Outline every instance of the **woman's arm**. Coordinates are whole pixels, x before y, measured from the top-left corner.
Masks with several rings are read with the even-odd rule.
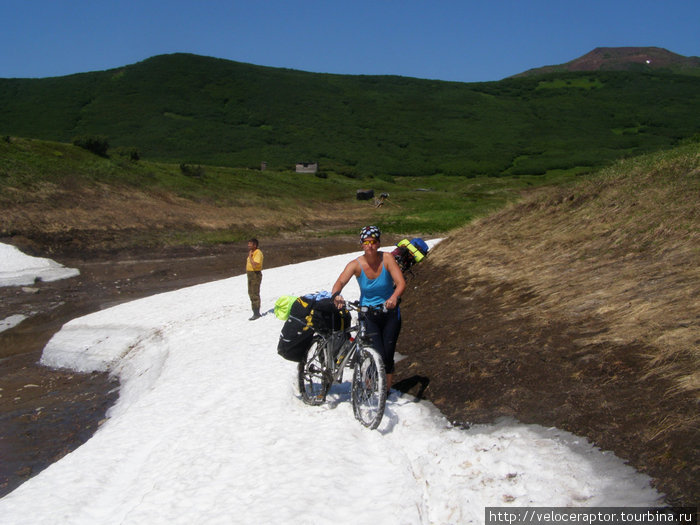
[[[339,295],[342,290],[352,277],[359,274],[359,262],[355,259],[347,264],[345,268],[336,281],[332,289],[332,295],[338,294],[334,299],[334,303],[339,307],[343,305],[344,301],[341,295]]]
[[[388,309],[393,309],[398,305],[398,301],[405,289],[405,280],[401,271],[392,254],[384,251],[384,257],[383,261],[386,269],[389,271],[395,285],[394,294],[384,303]]]

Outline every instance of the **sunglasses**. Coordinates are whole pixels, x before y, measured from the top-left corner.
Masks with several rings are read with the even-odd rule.
[[[367,240],[362,241],[362,245],[371,245],[378,244],[378,241],[375,239],[365,239]]]

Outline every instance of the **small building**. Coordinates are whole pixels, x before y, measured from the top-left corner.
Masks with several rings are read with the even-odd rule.
[[[359,200],[370,200],[375,197],[374,196],[375,194],[373,189],[358,189],[356,192],[356,199]]]
[[[304,162],[296,164],[296,173],[310,173],[314,174],[318,172],[318,162]]]

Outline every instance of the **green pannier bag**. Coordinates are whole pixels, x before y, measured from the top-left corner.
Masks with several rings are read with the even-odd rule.
[[[276,317],[280,320],[285,321],[288,319],[290,312],[292,306],[297,299],[296,296],[285,295],[277,299],[274,306],[274,313]]]

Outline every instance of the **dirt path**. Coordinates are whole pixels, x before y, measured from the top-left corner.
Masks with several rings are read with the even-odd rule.
[[[71,319],[121,303],[155,294],[241,274],[247,246],[243,243],[209,248],[193,248],[150,250],[124,255],[96,254],[89,261],[67,257],[54,257],[59,263],[81,270],[81,275],[75,278],[23,287],[0,287],[0,320],[20,313],[29,317],[15,327],[0,333],[0,497],[79,446],[91,437],[118,396],[118,382],[103,373],[85,374],[48,369],[37,364],[44,346],[55,332]],[[357,250],[356,240],[348,238],[320,239],[292,239],[261,240],[267,268]]]

